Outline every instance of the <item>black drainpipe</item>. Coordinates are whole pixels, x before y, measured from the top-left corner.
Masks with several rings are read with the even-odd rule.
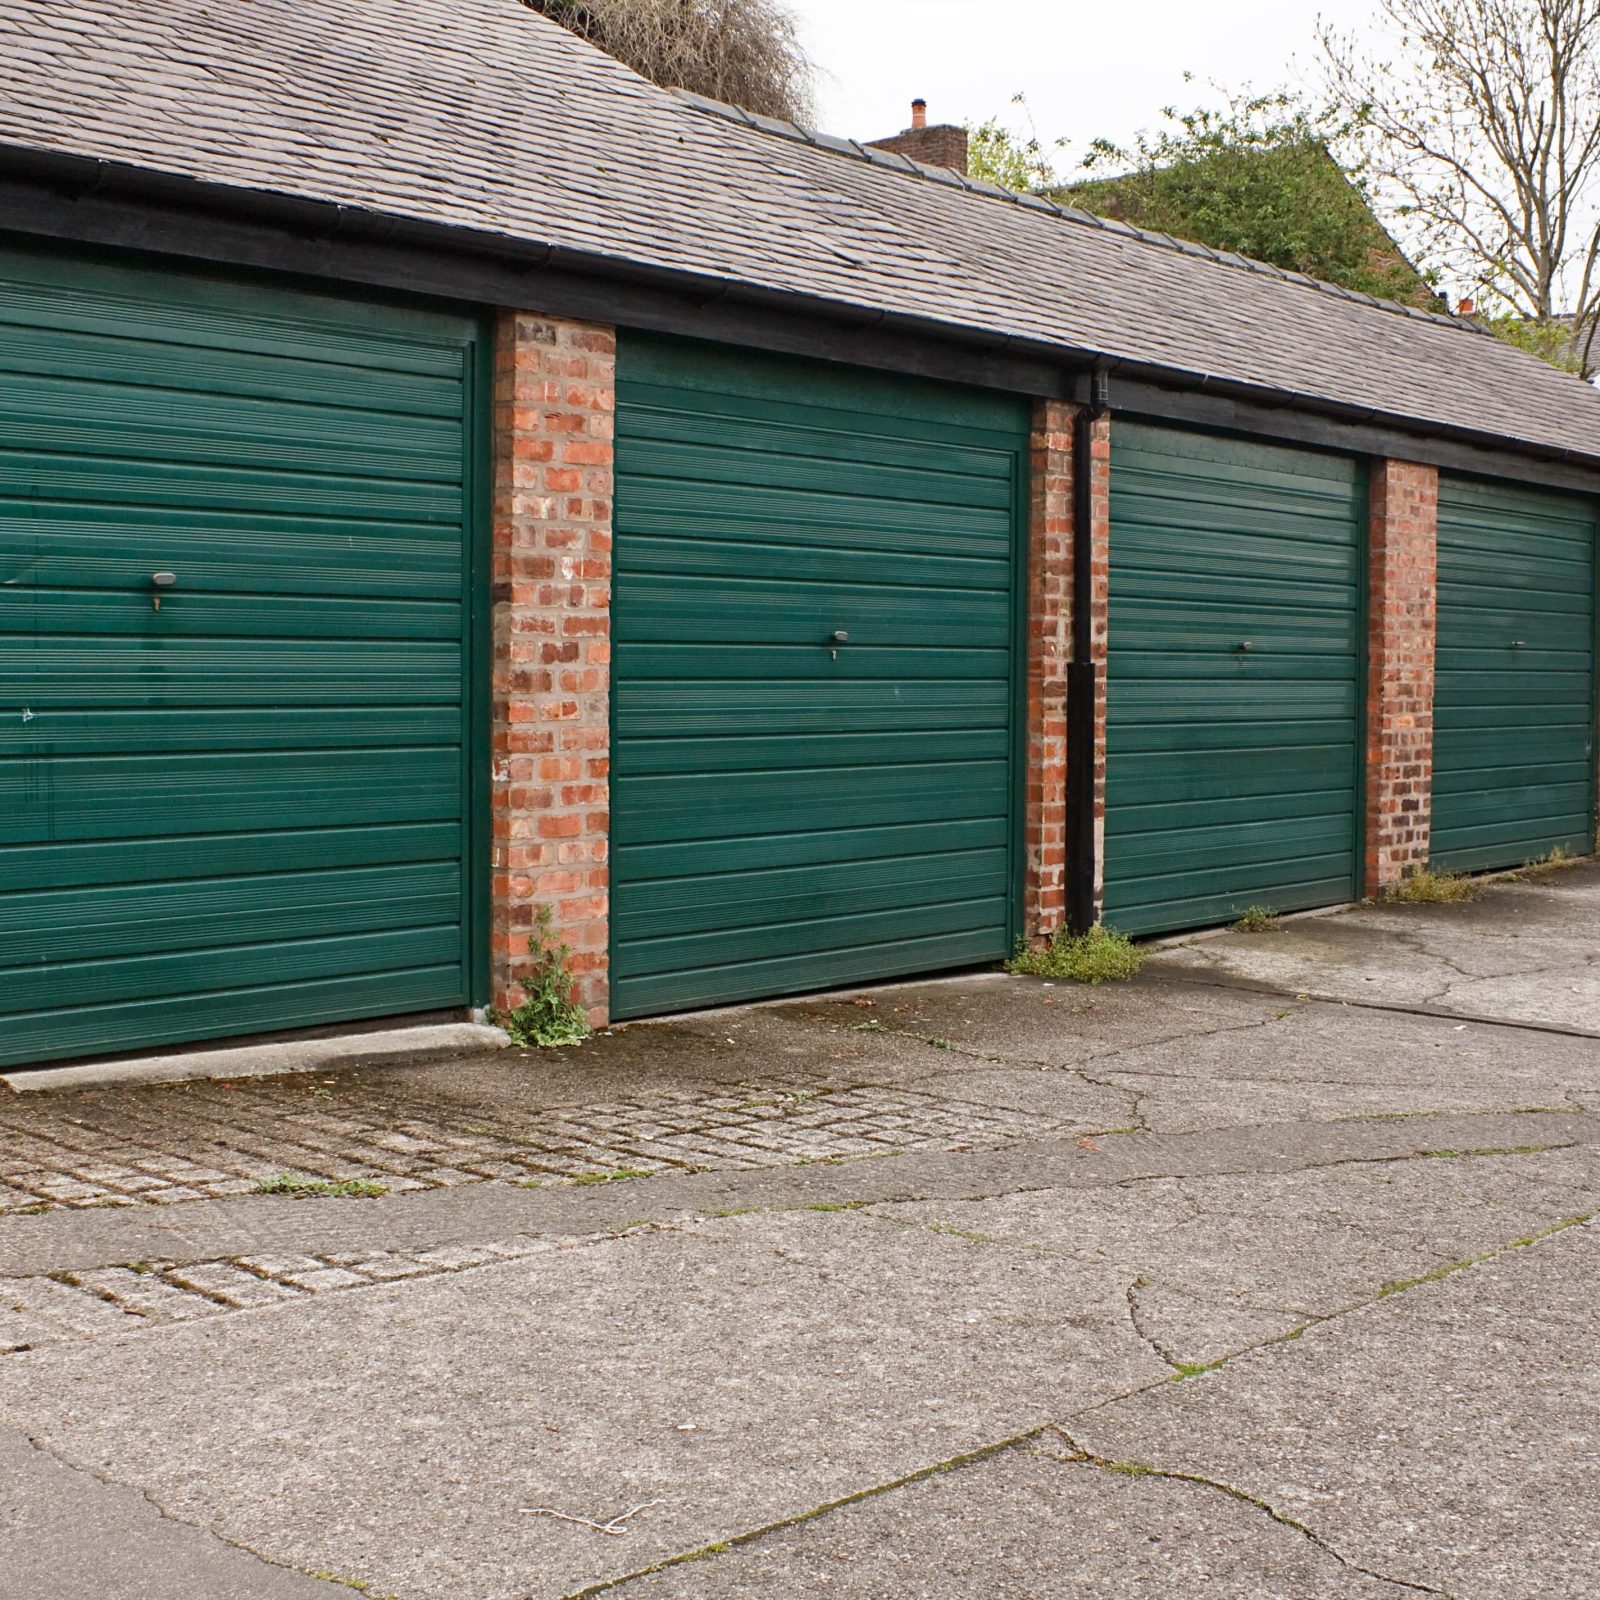
[[[1094,423],[1110,411],[1110,377],[1103,367],[1092,373],[1090,399],[1076,414],[1073,444],[1073,550],[1072,649],[1067,678],[1066,915],[1069,932],[1084,932],[1095,920],[1096,857],[1094,804],[1095,712],[1098,671],[1092,655],[1092,454]]]

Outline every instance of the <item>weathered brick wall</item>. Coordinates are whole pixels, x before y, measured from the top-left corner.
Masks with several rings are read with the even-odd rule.
[[[1068,666],[1074,651],[1073,608],[1075,546],[1074,433],[1080,408],[1061,400],[1036,403],[1031,440],[1031,483],[1028,568],[1027,733],[1024,932],[1033,941],[1049,939],[1067,913],[1068,825]],[[1103,416],[1092,423],[1089,658],[1097,667],[1092,788],[1095,914],[1099,908],[1104,821],[1107,606],[1109,591],[1109,542],[1110,419]]]
[[[494,1004],[509,1007],[523,998],[516,979],[528,969],[529,941],[539,907],[551,908],[555,933],[571,946],[577,996],[596,1023],[605,1021],[607,993],[610,627],[615,339],[612,329],[507,310],[497,318],[494,381],[491,978]]]
[[[1387,460],[1375,463],[1371,474],[1368,599],[1367,759],[1364,894],[1376,896],[1428,861],[1430,844],[1437,555],[1438,469],[1410,462]]]
[[[1111,417],[1107,413],[1092,422],[1090,510],[1089,655],[1095,666],[1093,805],[1094,874],[1093,911],[1098,921],[1103,902],[1106,793],[1107,659],[1110,564]]]
[[[1047,940],[1059,926],[1065,913],[1067,722],[1067,667],[1071,656],[1072,542],[1072,435],[1077,407],[1065,402],[1042,399],[1035,404],[1031,436],[1027,619],[1025,878],[1023,922],[1025,936],[1034,941]]]

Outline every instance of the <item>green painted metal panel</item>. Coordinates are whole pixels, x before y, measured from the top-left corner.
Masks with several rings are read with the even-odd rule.
[[[1166,932],[1230,920],[1252,904],[1288,911],[1347,900],[1355,895],[1358,863],[1364,486],[1359,463],[1336,456],[1118,420],[1112,434],[1104,910],[1105,920],[1130,933]]]
[[[1595,698],[1595,506],[1584,498],[1445,474],[1440,480],[1431,859],[1441,869],[1467,871],[1516,866],[1557,848],[1585,854],[1594,848]]]
[[[630,335],[619,343],[615,576],[613,608],[612,1013],[623,1018],[1001,958],[1014,938],[1017,878],[1019,530],[1026,496],[1027,409],[1023,402],[934,384]],[[825,642],[836,629],[850,636],[834,655]]]
[[[473,622],[482,477],[475,456],[482,374],[477,323],[468,317],[110,262],[68,262],[21,248],[0,252],[0,1065],[465,1004],[475,998],[481,964],[471,853],[475,750],[482,724]],[[154,606],[153,572],[177,575]]]

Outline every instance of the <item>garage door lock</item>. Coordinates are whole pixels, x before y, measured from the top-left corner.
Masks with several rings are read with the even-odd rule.
[[[830,635],[828,641],[831,659],[836,660],[838,655],[838,647],[848,642],[849,636],[846,630],[835,630]]]

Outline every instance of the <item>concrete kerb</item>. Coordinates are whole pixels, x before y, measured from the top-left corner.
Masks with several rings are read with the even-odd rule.
[[[426,1025],[305,1040],[184,1051],[165,1055],[113,1059],[0,1073],[0,1081],[13,1093],[72,1090],[103,1086],[154,1085],[200,1079],[231,1079],[317,1071],[333,1066],[378,1065],[405,1059],[427,1058],[459,1052],[505,1048],[510,1042],[503,1030],[471,1021]]]

